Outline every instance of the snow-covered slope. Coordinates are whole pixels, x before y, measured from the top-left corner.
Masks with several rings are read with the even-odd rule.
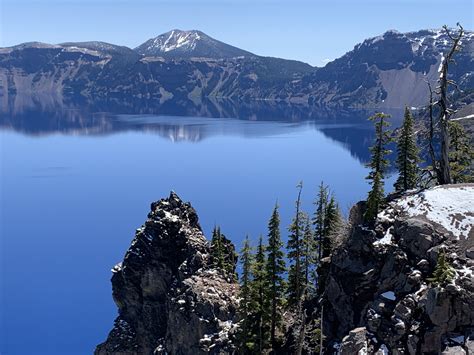
[[[202,32],[196,30],[184,31],[176,29],[160,35],[147,41],[134,49],[140,54],[148,56],[159,56],[167,58],[182,58],[201,57],[217,59],[240,57],[250,57],[255,56],[251,53],[229,45],[214,39]]]
[[[388,208],[379,214],[379,219],[384,220],[392,219],[397,215],[404,215],[410,217],[420,217],[438,225],[457,238],[467,239],[473,236],[474,232],[474,185],[469,184],[459,185],[438,186],[416,194],[405,196],[392,202]]]

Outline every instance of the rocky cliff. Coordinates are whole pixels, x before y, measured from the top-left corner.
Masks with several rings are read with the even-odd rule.
[[[151,204],[151,210],[144,225],[137,229],[135,236],[123,260],[112,269],[113,298],[118,308],[118,315],[106,341],[96,347],[95,355],[118,354],[222,354],[231,353],[235,348],[231,339],[236,327],[236,314],[238,286],[232,279],[233,275],[228,275],[212,266],[210,245],[203,234],[195,211],[189,203],[184,203],[173,191],[168,198]],[[233,246],[226,243],[226,250],[234,254]]]
[[[473,354],[474,348],[474,184],[437,187],[417,193],[413,192],[403,196],[394,197],[387,208],[379,214],[375,229],[364,228],[361,223],[363,204],[356,205],[351,212],[351,230],[345,242],[335,252],[325,266],[328,271],[325,288],[324,330],[330,342],[326,353],[358,354]],[[433,274],[439,252],[443,250],[455,272],[454,280],[443,286],[435,286],[427,280]]]
[[[451,43],[449,37],[441,30],[424,30],[408,33],[389,31],[380,36],[368,39],[357,45],[343,56],[329,63],[324,68],[316,68],[302,62],[254,55],[214,40],[199,31],[184,32],[175,30],[146,42],[135,50],[100,42],[65,43],[58,45],[29,43],[7,48],[0,48],[0,98],[6,103],[15,100],[15,96],[30,95],[36,100],[43,95],[52,96],[60,100],[81,99],[85,100],[144,99],[164,103],[172,99],[192,102],[211,97],[246,101],[253,100],[281,101],[318,106],[349,107],[379,107],[383,108],[426,105],[428,98],[427,80],[436,81],[440,64]],[[456,65],[450,65],[450,78],[456,81],[462,90],[472,91],[473,83],[474,58],[473,54],[474,36],[473,31],[466,31],[461,50],[456,56]]]

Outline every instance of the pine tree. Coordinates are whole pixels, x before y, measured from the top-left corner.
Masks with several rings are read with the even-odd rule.
[[[311,281],[313,277],[317,260],[316,249],[316,244],[313,232],[311,228],[311,223],[309,217],[305,213],[304,218],[304,231],[302,240],[303,252],[303,264],[304,282],[303,286],[304,292],[304,297],[313,292],[314,288]]]
[[[328,202],[328,187],[321,181],[319,188],[317,199],[315,202],[316,208],[315,214],[313,220],[313,224],[315,228],[315,235],[318,245],[318,249],[319,261],[323,256],[323,240],[325,236],[325,215]]]
[[[458,183],[473,182],[474,180],[473,174],[471,169],[471,165],[474,158],[474,150],[470,144],[469,137],[465,132],[463,126],[459,123],[455,121],[450,121],[449,124],[450,148],[449,158],[451,173],[451,177],[454,183]]]
[[[221,230],[219,226],[214,226],[211,242],[211,249],[212,263],[214,267],[224,270],[224,263],[225,265],[224,256],[224,249],[222,241],[222,235]]]
[[[250,326],[251,326],[252,295],[251,292],[252,270],[251,270],[253,261],[252,248],[251,248],[248,236],[246,236],[243,247],[241,251],[241,258],[242,274],[240,280],[240,295],[239,312],[241,320],[240,337],[241,348],[244,353],[248,352],[248,349],[252,347],[251,339],[252,339]]]
[[[445,252],[441,251],[438,255],[437,264],[431,278],[428,278],[428,281],[432,282],[435,285],[444,286],[448,283],[451,282],[455,275],[455,272],[446,259]]]
[[[331,194],[328,202],[326,208],[324,219],[324,236],[322,242],[322,256],[327,257],[331,255],[332,251],[333,239],[340,230],[342,223],[342,219],[340,210],[335,198],[333,194]]]
[[[396,165],[400,174],[394,185],[396,191],[404,191],[415,188],[417,183],[418,175],[419,150],[416,143],[413,127],[414,124],[412,115],[408,107],[405,107],[405,111],[403,123],[401,129],[400,135],[397,141],[397,156]]]
[[[262,236],[260,236],[258,245],[252,269],[253,279],[251,284],[252,290],[253,304],[254,304],[252,312],[254,316],[254,327],[253,332],[255,340],[255,346],[254,350],[260,353],[267,348],[268,344],[269,318],[271,313],[268,298],[268,288],[267,277],[265,267],[266,264],[265,249],[263,242]]]
[[[276,330],[279,326],[281,322],[281,309],[283,305],[284,297],[284,280],[283,276],[285,269],[284,253],[282,249],[284,243],[281,241],[280,228],[280,220],[278,208],[278,205],[276,204],[268,224],[268,239],[267,256],[266,269],[267,283],[269,287],[268,293],[268,297],[271,304],[270,329],[270,344],[273,350],[276,348]]]
[[[296,186],[299,190],[296,202],[296,212],[292,222],[289,228],[290,233],[287,244],[288,256],[290,264],[288,275],[288,301],[290,305],[295,305],[301,297],[302,293],[302,287],[304,279],[304,275],[302,267],[302,239],[303,227],[302,223],[303,221],[301,207],[301,201],[302,181]]]
[[[316,208],[313,220],[313,224],[315,228],[315,236],[318,247],[318,260],[331,254],[332,237],[337,232],[341,225],[341,214],[337,203],[333,194],[329,192],[329,187],[322,182],[321,182],[318,193],[318,196],[315,202]]]
[[[386,169],[389,163],[385,156],[391,152],[385,147],[391,140],[389,132],[383,129],[389,126],[389,122],[386,120],[391,116],[383,113],[377,113],[368,119],[374,122],[376,135],[374,144],[370,149],[372,156],[371,161],[367,166],[372,169],[366,179],[371,180],[372,188],[368,195],[367,204],[367,209],[364,215],[365,221],[372,224],[375,220],[384,199],[384,178]]]
[[[237,279],[237,275],[235,271],[235,265],[237,261],[237,255],[232,244],[221,231],[221,229],[219,226],[215,226],[213,230],[211,242],[211,261],[213,266],[225,272],[228,277],[233,281]]]

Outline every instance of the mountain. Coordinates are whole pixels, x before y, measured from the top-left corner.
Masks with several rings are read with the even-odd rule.
[[[162,104],[169,100],[199,102],[205,98],[230,99],[237,101],[281,101],[320,107],[327,106],[337,108],[388,108],[408,106],[424,106],[428,100],[428,89],[426,81],[436,82],[441,61],[451,42],[444,30],[424,30],[407,33],[389,31],[380,36],[365,40],[341,57],[329,63],[324,68],[315,68],[303,62],[254,55],[214,40],[199,31],[181,31],[175,30],[149,41],[133,50],[100,42],[68,43],[57,45],[30,43],[8,48],[0,48],[0,101],[6,105],[20,95],[27,95],[32,102],[45,95],[60,100],[78,101],[113,100],[154,100]],[[456,62],[450,65],[450,78],[457,82],[465,97],[464,104],[472,101],[474,62],[474,32],[466,31],[460,52],[456,54]]]
[[[343,106],[370,106],[375,104],[380,107],[389,107],[418,106],[425,105],[428,99],[428,87],[425,81],[436,82],[441,61],[451,42],[444,30],[423,30],[415,32],[403,33],[391,30],[380,36],[368,39],[357,45],[350,51],[341,57],[329,63],[324,67],[304,77],[291,88],[291,92],[299,92],[321,104],[336,102]],[[473,90],[474,82],[472,74],[474,70],[474,33],[466,30],[462,50],[456,54],[456,65],[450,65],[450,74],[452,79],[456,81],[461,88]]]
[[[219,41],[211,37],[200,31],[195,30],[185,31],[175,29],[150,39],[134,49],[138,53],[145,56],[157,56],[172,59],[188,59],[194,57],[210,58],[217,59],[241,57],[254,57],[255,55],[251,53]]]

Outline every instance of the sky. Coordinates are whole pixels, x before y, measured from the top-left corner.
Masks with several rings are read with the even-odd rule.
[[[37,41],[51,43],[97,40],[128,46],[134,48],[148,39],[173,29],[198,29],[219,40],[257,54],[299,60],[319,66],[344,54],[364,39],[378,35],[390,29],[395,29],[404,32],[428,28],[438,28],[445,24],[455,26],[458,21],[467,29],[473,30],[473,0],[230,0],[175,0],[171,1],[151,0],[0,0],[0,48],[30,41]]]

